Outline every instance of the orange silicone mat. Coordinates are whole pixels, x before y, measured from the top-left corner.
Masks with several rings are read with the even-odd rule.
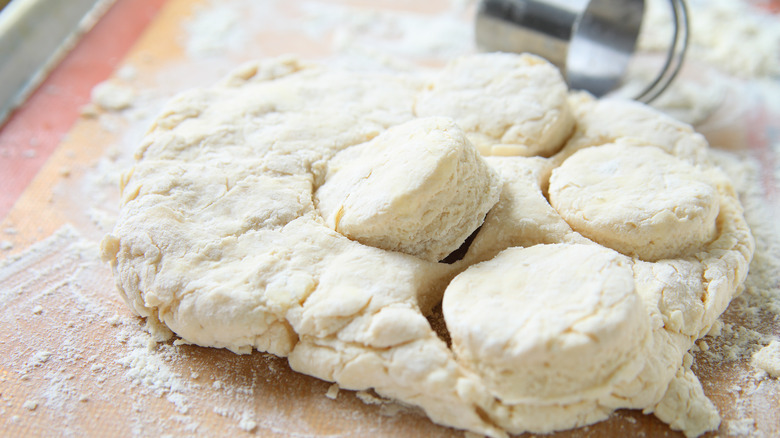
[[[268,18],[231,14],[230,8],[207,7],[205,0],[119,0],[106,16],[0,132],[0,145],[13,151],[13,160],[0,159],[4,188],[1,201],[0,241],[7,243],[0,256],[0,301],[4,306],[0,322],[0,436],[170,436],[446,437],[463,436],[462,432],[435,425],[417,410],[380,399],[373,394],[338,390],[325,382],[292,372],[284,360],[262,353],[240,356],[226,351],[172,343],[154,344],[142,327],[144,322],[133,316],[115,291],[109,267],[98,259],[97,241],[109,230],[118,205],[117,172],[127,165],[152,111],[146,111],[180,88],[207,83],[245,59],[297,53],[306,58],[324,59],[333,49],[329,41],[349,41],[349,35],[335,35],[329,31],[301,33],[288,24],[312,19],[301,8],[305,1],[267,2],[277,25],[259,29],[243,41],[245,51],[232,49],[229,35],[215,48],[194,45],[186,30],[195,22],[209,30],[209,11],[213,23],[231,24],[231,20],[258,20],[258,27],[268,24]],[[697,353],[695,370],[725,421],[717,436],[740,436],[740,431],[751,431],[758,436],[773,436],[780,428],[780,386],[775,379],[756,379],[748,358],[718,364]],[[771,191],[777,184],[770,163],[777,158],[771,147],[778,126],[773,111],[753,106],[737,124],[710,133],[711,142],[766,158],[765,185]],[[454,19],[468,19],[469,9],[448,10],[450,2],[323,0],[316,2],[334,16],[319,16],[310,26],[325,26],[344,18],[336,14],[341,6],[365,9],[365,22],[356,22],[351,28],[372,27],[371,13],[417,14],[422,18],[446,12]],[[683,436],[651,416],[637,411],[620,411],[603,423],[553,435],[557,437]],[[87,106],[90,87],[111,74],[112,81],[134,88],[138,94],[132,109],[117,115]],[[451,55],[444,50],[439,59],[405,59],[411,63],[434,65]],[[723,319],[739,325],[745,316],[730,310]],[[719,348],[717,339],[708,339],[711,348]],[[779,322],[769,322],[777,337]],[[131,14],[135,24],[124,27]],[[130,65],[130,73],[116,71]],[[32,158],[23,153],[35,149]]]

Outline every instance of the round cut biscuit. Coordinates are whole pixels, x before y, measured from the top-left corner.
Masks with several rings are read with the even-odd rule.
[[[574,230],[594,241],[625,254],[647,261],[652,261],[683,256],[700,248],[715,237],[719,202],[717,190],[710,182],[706,172],[655,147],[615,143],[581,150],[567,159],[560,167],[553,170],[549,186],[550,203]]]
[[[491,392],[504,403],[562,403],[592,399],[609,392],[617,383],[635,377],[644,364],[644,343],[649,334],[649,321],[635,287],[630,259],[611,250],[590,244],[554,244],[507,249],[491,260],[472,266],[455,278],[447,288],[443,301],[443,312],[452,340],[453,349],[461,360],[480,375]]]
[[[431,81],[415,101],[415,112],[417,116],[444,116],[453,118],[462,128],[483,155],[518,156],[550,155],[556,152],[568,138],[574,125],[574,120],[568,106],[567,87],[560,73],[552,64],[540,57],[529,54],[486,53],[460,58],[449,64],[435,80]]]
[[[431,261],[439,261],[458,248],[483,222],[488,211],[498,200],[500,192],[500,181],[498,176],[485,162],[457,125],[447,118],[422,118],[389,129],[373,140],[352,150],[347,150],[334,159],[334,164],[330,166],[324,184],[316,191],[315,198],[320,212],[329,226],[349,238],[374,247],[407,253]]]

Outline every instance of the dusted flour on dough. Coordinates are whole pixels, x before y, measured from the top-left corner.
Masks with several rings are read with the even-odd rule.
[[[392,71],[344,71],[285,58],[243,65],[214,87],[189,91],[171,101],[144,138],[134,167],[122,176],[121,212],[114,231],[102,241],[102,257],[111,263],[117,287],[131,308],[159,330],[170,330],[184,342],[248,353],[255,349],[288,358],[291,368],[354,390],[366,390],[422,408],[434,422],[496,437],[527,431],[542,433],[591,424],[622,408],[644,409],[692,436],[713,428],[718,423],[684,357],[695,341],[707,332],[743,283],[754,245],[731,184],[708,163],[706,142],[688,127],[639,104],[561,93],[556,73],[549,79],[517,80],[551,68],[537,57],[476,55],[455,61],[435,78]],[[631,155],[640,144],[650,161],[659,154],[700,169],[712,199],[697,217],[706,225],[715,210],[715,231],[702,237],[689,227],[677,227],[680,238],[694,242],[695,250],[656,261],[604,248],[596,237],[581,234],[547,201],[551,174],[571,171],[571,160],[609,142],[619,156]],[[454,349],[439,337],[425,317],[441,300]],[[464,258],[451,265],[435,262],[482,222]],[[478,158],[460,130],[485,153],[497,153],[496,145],[513,145],[511,153],[544,155]],[[345,228],[348,223],[373,239],[364,243]],[[652,198],[667,196],[671,186],[656,187]],[[459,77],[484,78],[459,89]],[[436,243],[418,240],[430,232],[437,233]],[[407,247],[388,245],[394,239]]]

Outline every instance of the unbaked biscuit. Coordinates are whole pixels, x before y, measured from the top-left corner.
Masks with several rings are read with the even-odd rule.
[[[549,198],[552,205],[574,230],[599,243],[627,255],[650,261],[683,256],[700,248],[716,236],[716,220],[719,209],[719,197],[706,172],[654,147],[616,143],[580,150],[564,161],[560,167],[552,171],[549,187]]]
[[[454,279],[447,288],[443,301],[443,312],[452,340],[453,349],[460,360],[480,375],[491,392],[504,403],[574,403],[607,394],[617,384],[638,375],[644,363],[644,346],[649,334],[649,320],[639,297],[635,292],[634,279],[630,259],[611,250],[595,245],[571,244],[555,244],[507,249],[491,260],[472,266]]]
[[[439,261],[458,248],[482,223],[488,211],[499,200],[500,182],[497,174],[491,170],[457,125],[447,118],[421,118],[389,129],[373,140],[352,150],[347,150],[332,160],[337,164],[329,167],[325,182],[315,193],[318,209],[330,227],[349,238],[374,247],[411,254],[430,261]]]
[[[433,80],[426,87],[416,99],[414,111],[418,117],[431,116],[445,116],[453,118],[467,134],[483,155],[517,156],[550,155],[558,150],[570,135],[574,122],[568,105],[566,85],[559,71],[551,64],[538,56],[526,54],[487,53],[460,58],[452,62]]]

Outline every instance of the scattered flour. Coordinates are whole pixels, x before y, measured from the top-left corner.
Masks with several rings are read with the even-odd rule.
[[[740,418],[732,421],[728,423],[727,429],[727,433],[731,435],[738,436],[750,436],[756,432],[755,424],[755,420],[748,418]]]
[[[48,361],[52,354],[51,352],[47,351],[40,351],[35,353],[32,357],[28,363],[28,367],[39,367]]]
[[[780,72],[780,23],[777,17],[758,10],[747,2],[730,0],[689,0],[691,31],[689,58],[706,62],[730,74],[747,78],[777,76]],[[646,14],[638,44],[639,50],[656,51],[666,51],[672,34],[670,2],[663,0],[646,1]]]
[[[119,314],[115,314],[115,315],[107,319],[106,322],[112,326],[117,326],[121,324],[121,318]]]
[[[239,26],[242,16],[238,9],[232,4],[220,6],[217,2],[211,2],[211,4],[197,9],[193,18],[185,27],[187,34],[185,45],[189,56],[196,58],[218,54],[229,49],[238,50],[246,43],[247,37],[243,27]]]
[[[182,43],[190,57],[196,60],[238,56],[248,53],[254,58],[278,53],[274,49],[250,44],[264,32],[274,31],[291,34],[310,42],[310,47],[318,47],[322,45],[343,57],[357,57],[364,63],[370,58],[402,58],[419,61],[443,61],[449,58],[474,51],[475,47],[471,18],[476,8],[476,0],[455,0],[439,4],[433,12],[414,13],[398,8],[380,8],[368,2],[337,2],[317,0],[304,0],[296,2],[286,2],[282,0],[267,0],[260,2],[249,0],[234,0],[229,3],[213,0],[208,0],[196,8],[194,16],[184,27],[186,37]],[[298,20],[278,20],[279,15],[294,15]],[[322,56],[322,49],[318,49],[316,57]]]
[[[774,339],[772,342],[753,355],[753,361],[754,365],[768,373],[771,377],[776,378],[780,377],[780,341]]]
[[[245,411],[242,415],[238,425],[239,428],[247,432],[251,432],[257,428],[257,424],[254,418],[254,413],[249,411]]]
[[[187,391],[188,387],[181,377],[171,370],[161,355],[155,354],[159,348],[166,348],[163,346],[159,347],[150,336],[144,333],[140,333],[132,336],[126,341],[129,351],[116,361],[126,369],[125,377],[134,384],[139,385],[160,395],[165,395],[168,400],[176,406],[176,410],[181,413],[187,413],[189,407],[182,393]]]
[[[473,26],[464,25],[465,12],[471,6],[453,1],[449,8],[434,15],[418,14],[396,11],[379,11],[370,7],[354,8],[319,1],[306,1],[301,3],[304,16],[317,23],[306,30],[310,36],[316,38],[325,33],[322,29],[334,29],[332,43],[333,47],[340,53],[374,51],[393,56],[401,56],[415,59],[446,58],[461,55],[475,50]]]
[[[744,1],[724,0],[707,1],[701,0],[689,0],[689,16],[691,24],[691,36],[688,50],[682,71],[663,94],[651,105],[689,124],[699,125],[719,115],[729,121],[739,116],[735,107],[735,95],[744,92],[741,81],[745,79],[765,79],[780,76],[780,17],[769,14]],[[625,85],[614,93],[619,96],[631,97],[636,95],[656,77],[672,37],[670,1],[662,0],[647,1],[645,19],[640,34],[636,55],[632,61],[625,79]]]
[[[92,89],[92,101],[100,107],[106,110],[115,111],[126,109],[132,105],[136,94],[132,88],[112,82],[109,80],[99,84]]]

